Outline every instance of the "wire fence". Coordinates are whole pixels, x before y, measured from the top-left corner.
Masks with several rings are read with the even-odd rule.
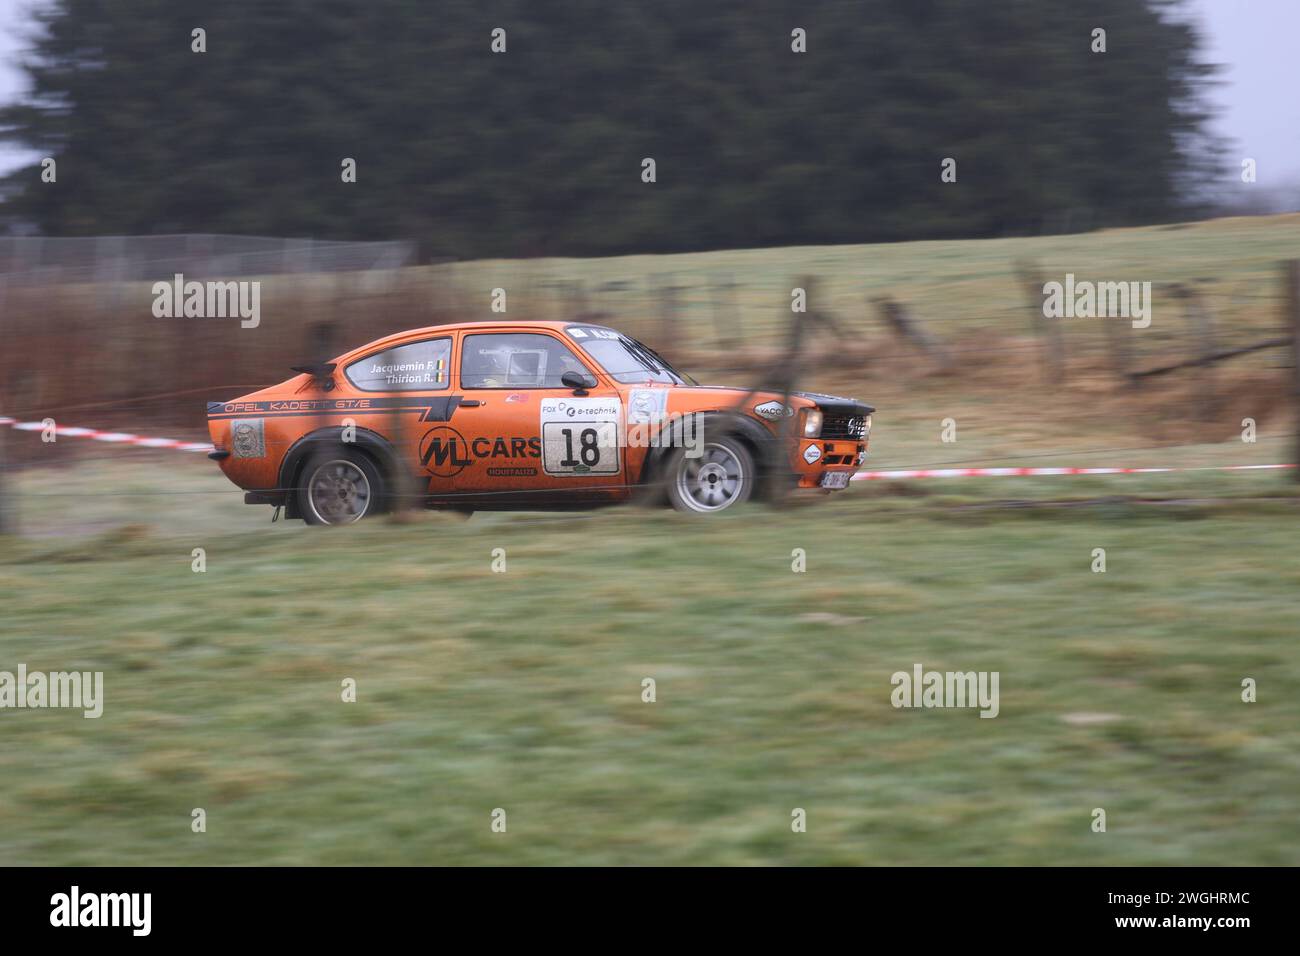
[[[206,234],[80,237],[0,237],[0,282],[36,284],[150,282],[180,274],[200,281],[290,274],[386,271],[409,265],[416,261],[416,245],[406,241],[360,242]]]
[[[138,396],[167,391],[178,393],[175,404],[151,410],[143,424],[191,428],[201,425],[203,402],[203,391],[235,380],[267,384],[284,379],[290,365],[326,359],[344,348],[408,327],[432,324],[445,314],[427,283],[430,272],[413,268],[417,250],[411,242],[330,242],[301,239],[213,235],[162,235],[158,236],[66,238],[0,237],[0,332],[7,345],[0,353],[0,404],[13,410],[99,408],[99,424],[115,425],[140,412]],[[190,314],[189,289],[199,289],[197,314]],[[198,396],[187,402],[184,391]]]

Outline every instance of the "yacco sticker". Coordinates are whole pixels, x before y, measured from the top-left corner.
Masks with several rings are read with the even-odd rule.
[[[789,407],[778,401],[770,401],[755,406],[754,411],[759,417],[770,420],[778,420],[783,418],[792,417],[794,413],[794,409]]]
[[[611,475],[621,472],[621,444],[622,406],[618,398],[543,398],[540,408],[540,421],[543,450],[543,467],[547,474],[565,476]]]

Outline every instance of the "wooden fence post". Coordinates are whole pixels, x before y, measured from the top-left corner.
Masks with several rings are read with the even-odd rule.
[[[17,534],[17,506],[7,470],[8,465],[6,445],[10,428],[7,424],[0,423],[0,535]],[[0,417],[9,414],[11,409],[8,399],[13,397],[17,390],[0,387]]]
[[[911,344],[922,352],[925,357],[936,363],[940,370],[947,370],[951,363],[946,349],[913,318],[908,308],[895,300],[889,295],[877,297],[873,300],[878,306],[881,317],[900,339]]]
[[[721,277],[712,277],[710,283],[712,314],[715,341],[720,347],[729,352],[733,351],[737,344],[738,326],[738,310],[736,306],[735,293],[736,288],[734,278],[728,274]]]
[[[1184,314],[1191,325],[1199,343],[1199,354],[1201,358],[1201,392],[1199,403],[1201,415],[1205,418],[1211,417],[1217,410],[1217,378],[1213,358],[1217,353],[1213,320],[1196,290],[1178,284],[1175,288],[1175,295],[1183,302]]]
[[[1300,260],[1293,259],[1284,264],[1287,309],[1289,313],[1289,318],[1293,363],[1293,409],[1295,436],[1295,445],[1293,455],[1293,461],[1297,466],[1293,473],[1293,479],[1300,482]]]
[[[575,279],[565,280],[566,296],[569,313],[565,318],[571,318],[589,311],[586,284],[585,279],[577,278]]]
[[[1112,365],[1117,375],[1124,380],[1126,388],[1137,388],[1142,380],[1132,374],[1131,350],[1128,329],[1121,327],[1121,322],[1128,322],[1128,318],[1109,316],[1104,319]]]
[[[1065,378],[1064,343],[1060,319],[1049,319],[1043,313],[1043,283],[1036,267],[1022,260],[1016,264],[1016,271],[1025,292],[1031,315],[1031,329],[1042,341],[1045,347],[1042,353],[1044,380],[1050,383],[1064,382]]]
[[[7,470],[6,448],[8,425],[0,424],[0,535],[17,533],[16,504],[13,494],[10,488]]]
[[[803,288],[805,295],[805,312],[792,312],[788,329],[786,347],[777,367],[778,386],[783,406],[790,408],[790,394],[797,389],[803,369],[804,352],[806,343],[807,318],[817,309],[814,293],[817,283],[815,276],[808,275],[797,279],[797,287]],[[779,424],[781,447],[787,447],[794,438],[796,423],[792,417],[782,417]],[[771,503],[777,507],[784,507],[788,489],[784,482],[771,482]]]
[[[677,299],[677,289],[674,283],[675,276],[671,273],[655,277],[659,301],[659,337],[658,346],[662,349],[672,347],[676,341],[674,337],[678,304]]]

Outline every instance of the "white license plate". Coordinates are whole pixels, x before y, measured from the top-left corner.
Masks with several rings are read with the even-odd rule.
[[[821,481],[821,487],[828,489],[843,489],[847,487],[851,474],[848,472],[829,472],[823,474]]]

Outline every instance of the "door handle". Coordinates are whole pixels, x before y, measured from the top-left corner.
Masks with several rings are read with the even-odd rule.
[[[478,400],[464,400],[459,403],[458,407],[466,408],[471,407],[478,407],[486,404],[486,402]]]

